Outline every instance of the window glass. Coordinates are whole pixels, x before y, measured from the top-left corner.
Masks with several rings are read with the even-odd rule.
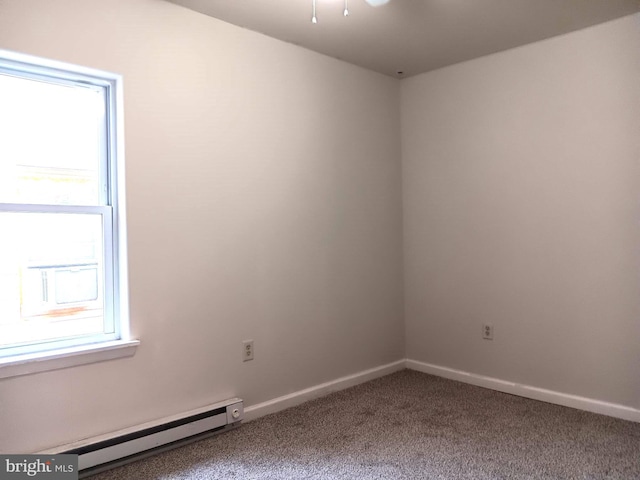
[[[100,167],[105,126],[104,117],[104,100],[99,89],[86,87],[52,83],[0,73],[0,167],[0,202],[11,203],[94,205],[100,204]]]
[[[0,309],[0,345],[20,344],[101,333],[113,329],[110,325],[105,325],[103,268],[104,261],[102,217],[96,214],[26,213],[0,212],[0,253]]]

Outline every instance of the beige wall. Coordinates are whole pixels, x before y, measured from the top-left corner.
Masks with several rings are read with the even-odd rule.
[[[133,335],[143,341],[135,357],[0,381],[0,451],[30,452],[177,413],[238,395],[249,405],[403,358],[399,98],[398,81],[241,29],[164,2],[149,0],[3,0],[0,4],[0,48],[116,72],[124,75],[131,314]],[[241,340],[255,339],[255,361],[241,363]]]
[[[404,80],[401,87],[404,215],[406,350],[410,359],[629,406],[640,408],[640,347],[640,168],[640,14],[570,34]],[[481,324],[494,324],[495,340],[481,339]]]

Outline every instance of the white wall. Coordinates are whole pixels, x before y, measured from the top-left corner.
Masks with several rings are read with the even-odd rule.
[[[640,408],[640,347],[640,184],[640,14],[570,34],[403,80],[401,88],[404,218],[406,350],[409,359]],[[481,339],[481,324],[494,324],[495,340]]]
[[[0,451],[30,452],[169,415],[238,395],[249,405],[403,358],[399,82],[157,0],[3,0],[0,4],[0,48],[36,55],[120,73],[124,76],[132,334],[143,342],[135,357],[0,381]],[[241,363],[241,340],[255,339],[255,361]]]

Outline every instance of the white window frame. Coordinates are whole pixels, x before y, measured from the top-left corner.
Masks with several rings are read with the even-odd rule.
[[[105,103],[105,130],[102,140],[101,181],[100,205],[89,206],[0,203],[0,212],[37,213],[81,213],[101,215],[103,230],[104,267],[103,271],[104,293],[104,313],[106,322],[111,322],[113,333],[104,333],[96,335],[49,341],[0,349],[0,378],[119,357],[132,355],[139,341],[130,339],[128,299],[125,202],[124,171],[124,143],[122,77],[116,74],[12,52],[0,50],[0,73],[11,72],[20,77],[42,79],[59,84],[70,84],[101,90]]]

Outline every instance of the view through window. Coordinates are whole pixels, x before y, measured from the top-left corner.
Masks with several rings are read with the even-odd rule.
[[[62,69],[4,59],[0,55],[0,356],[12,355],[117,339],[120,335],[117,313],[118,257],[117,214],[118,201],[117,186],[114,89],[117,83],[115,79],[87,75],[72,68]]]

